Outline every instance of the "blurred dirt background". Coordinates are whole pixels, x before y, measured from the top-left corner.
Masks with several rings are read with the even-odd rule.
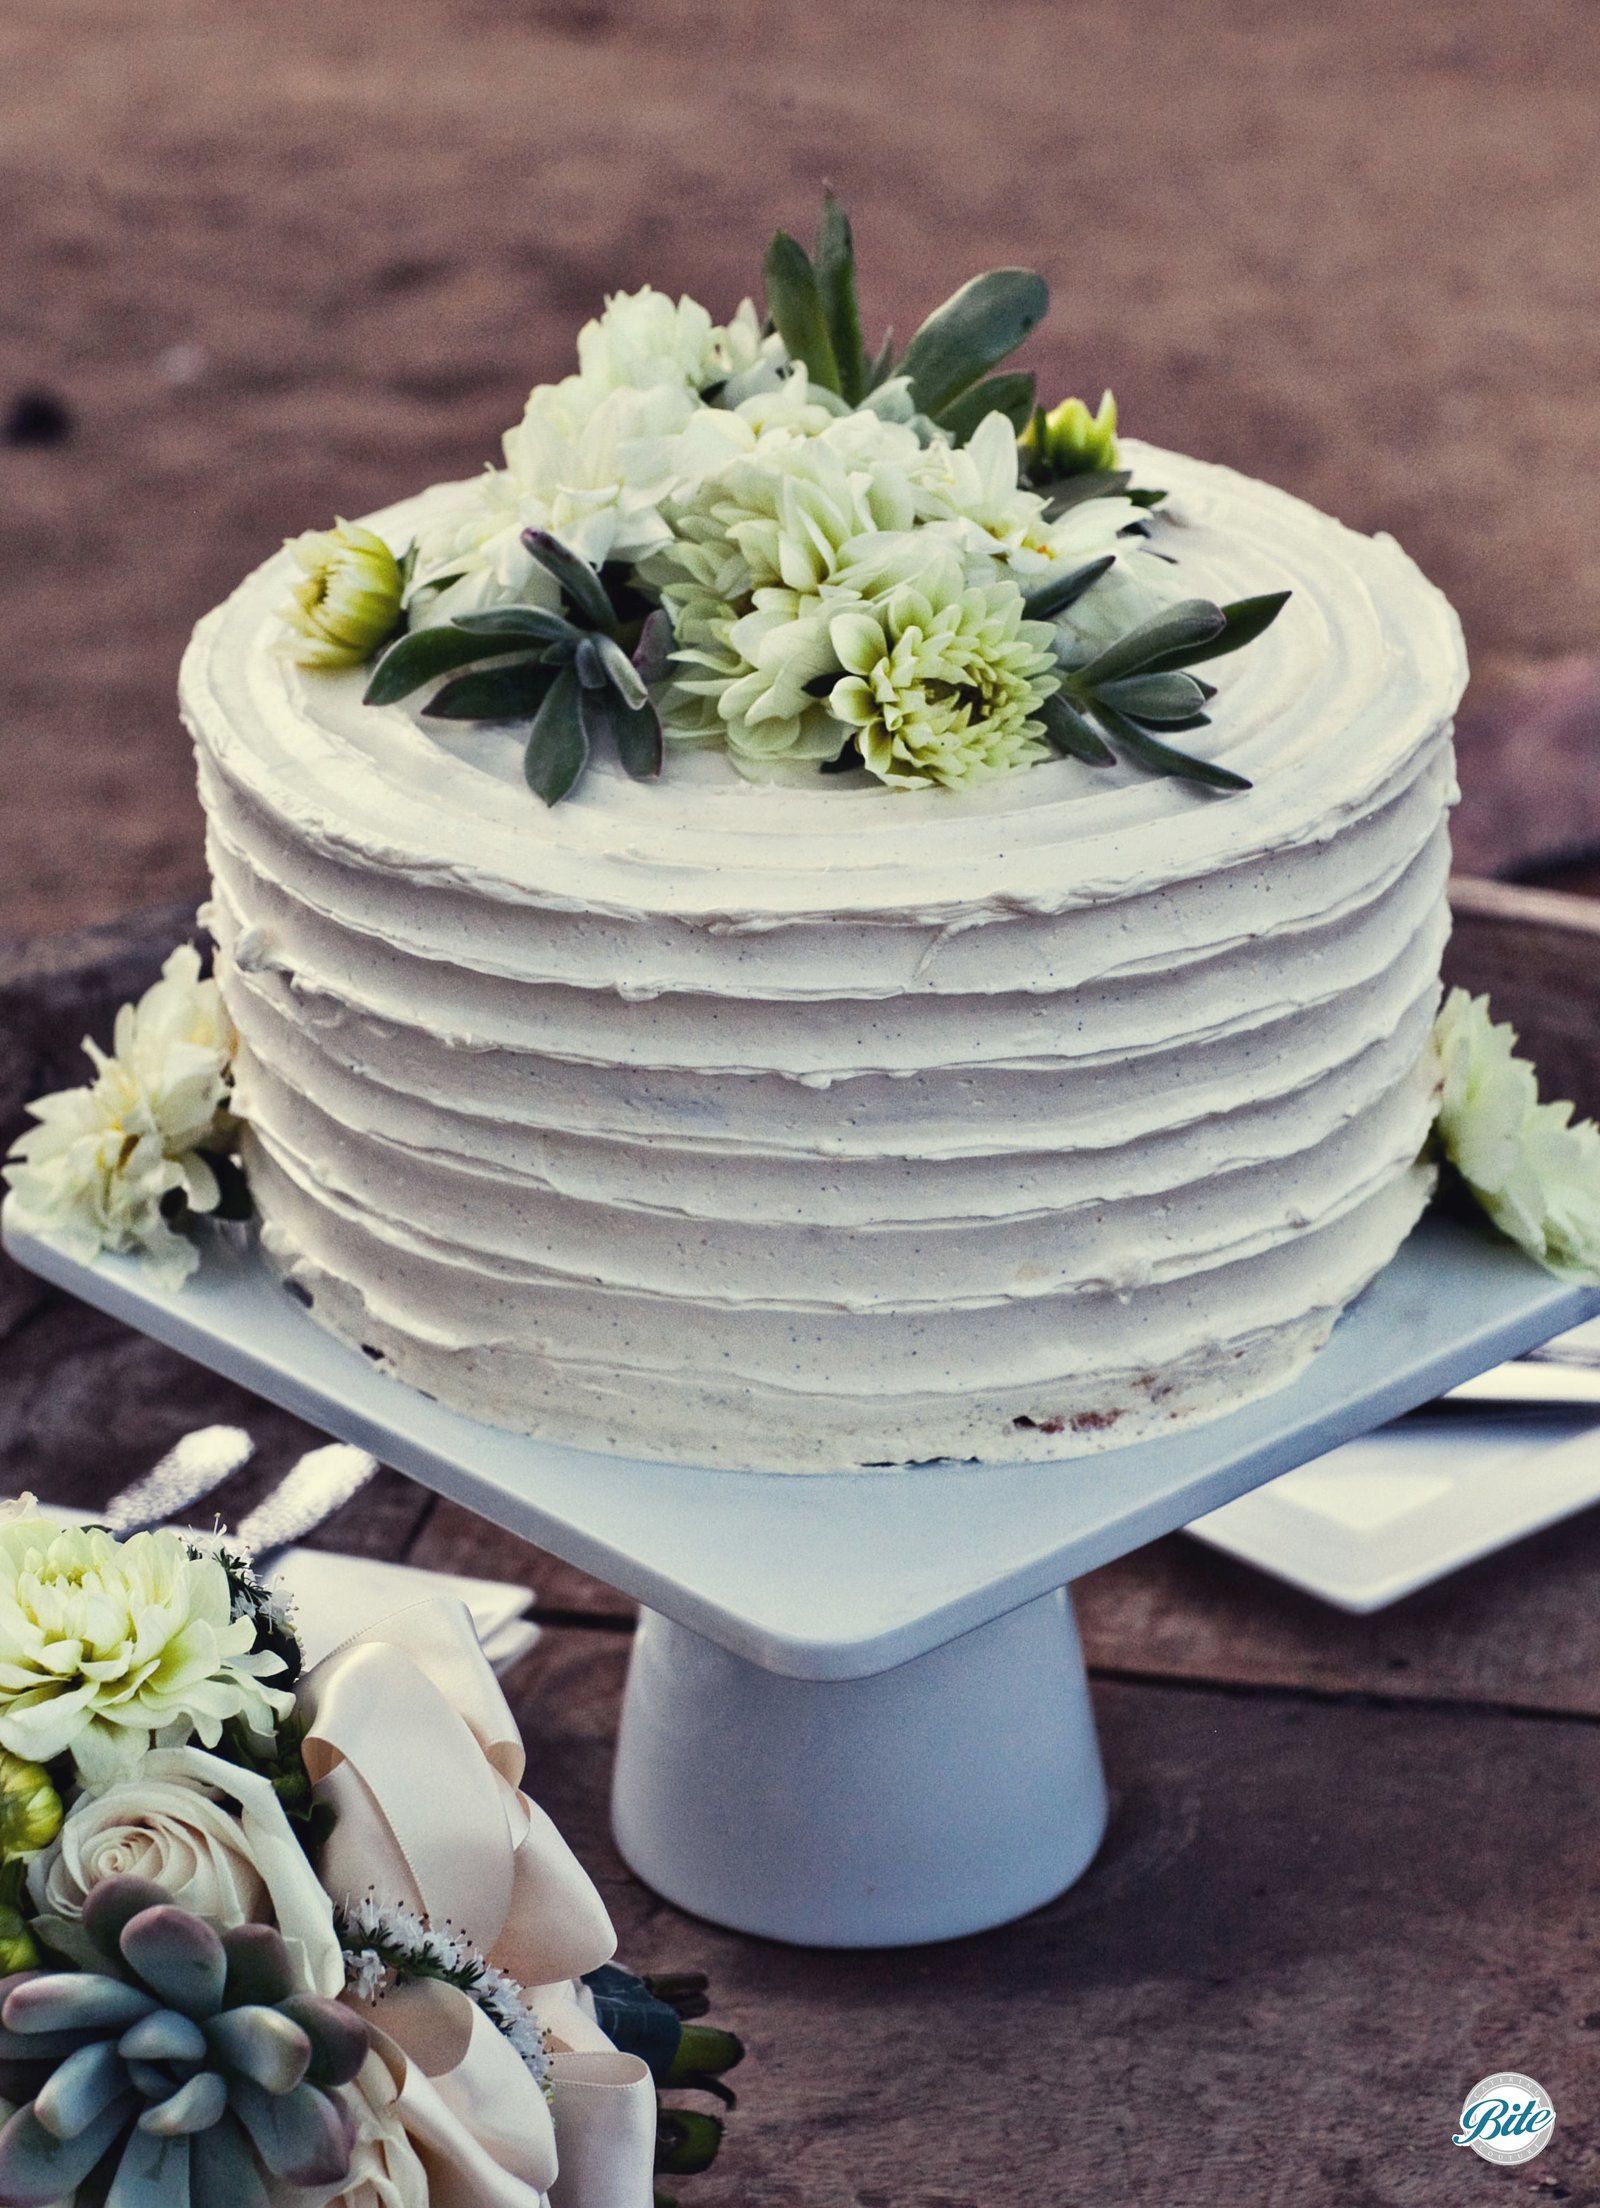
[[[1467,731],[1463,855],[1484,867],[1600,832],[1600,689],[1589,655],[1600,642],[1600,170],[1593,136],[1600,65],[1595,0],[1165,0],[1158,8],[1095,0],[808,0],[794,7],[659,0],[8,0],[0,15],[0,213],[7,270],[0,335],[0,528],[7,655],[0,725],[0,934],[55,929],[201,891],[202,861],[187,749],[171,696],[190,624],[285,534],[481,465],[532,382],[567,370],[575,328],[610,289],[650,280],[728,311],[756,283],[761,245],[777,223],[807,231],[827,176],[852,208],[873,316],[906,332],[959,278],[1002,259],[1040,266],[1057,302],[1033,355],[1048,394],[1116,387],[1126,427],[1280,481],[1362,527],[1391,529],[1459,603],[1479,672]]]

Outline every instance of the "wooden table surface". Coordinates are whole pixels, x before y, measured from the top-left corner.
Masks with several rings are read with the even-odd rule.
[[[719,2168],[684,2188],[686,2208],[1438,2208],[1483,2198],[1600,2203],[1600,1906],[1595,1805],[1600,1787],[1600,1511],[1558,1527],[1371,1619],[1347,1618],[1176,1536],[1095,1574],[1077,1588],[1115,1809],[1097,1864],[1061,1901],[1010,1929],[936,1949],[840,1955],[784,1949],[685,1919],[628,1876],[608,1838],[605,1792],[632,1617],[621,1597],[386,1473],[318,1538],[327,1547],[530,1581],[548,1630],[507,1684],[529,1750],[529,1783],[597,1878],[634,1965],[710,1967],[720,2016],[748,2039],[741,2105]],[[314,1438],[293,1420],[7,1267],[0,1271],[0,1489],[92,1506],[194,1425],[229,1419],[255,1432],[259,1456],[220,1498],[233,1517]],[[1567,897],[1468,883],[1459,892],[1453,971],[1492,988],[1567,1091],[1600,1104],[1600,1042],[1593,1031],[1600,910]],[[181,908],[0,956],[0,1149],[28,1096],[77,1077],[76,1043],[149,979],[186,919]],[[1559,2112],[1552,2145],[1523,2169],[1494,2170],[1448,2143],[1466,2089],[1500,2067],[1531,2073]]]

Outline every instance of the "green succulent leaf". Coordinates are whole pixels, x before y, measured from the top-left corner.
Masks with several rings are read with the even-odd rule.
[[[934,417],[1022,343],[1048,311],[1049,293],[1044,280],[1033,271],[1007,268],[991,271],[970,280],[921,324],[898,365],[898,372],[909,378],[916,406]]]
[[[156,1883],[129,1874],[98,1882],[85,1898],[81,1912],[81,1923],[109,1964],[121,1968],[121,1935],[127,1924],[145,1909],[160,1906],[170,1899],[165,1889]]]
[[[615,627],[616,616],[602,580],[593,567],[552,533],[529,528],[522,531],[522,543],[535,559],[553,576],[570,605],[589,624],[608,631]]]
[[[92,1939],[81,1921],[44,1914],[32,1920],[32,1929],[38,1941],[55,1954],[63,1957],[79,1970],[99,1971],[107,1967],[108,1958]]]
[[[1126,759],[1152,773],[1195,782],[1216,790],[1233,792],[1251,789],[1250,780],[1216,763],[1195,758],[1160,741],[1103,701],[1097,703],[1096,711]]]
[[[1028,594],[1024,602],[1024,614],[1029,619],[1048,620],[1066,610],[1085,594],[1115,563],[1116,554],[1107,554],[1058,576],[1051,577]]]
[[[107,2039],[85,2044],[66,2057],[51,2073],[34,2097],[33,2108],[35,2116],[55,2138],[65,2140],[77,2137],[103,2114],[107,2107],[128,2089],[126,2077],[117,2042]]]
[[[580,706],[584,735],[591,750],[612,743],[625,772],[633,779],[651,779],[661,772],[665,752],[658,710],[647,694],[639,707],[631,707],[609,682],[600,687],[581,691]]]
[[[71,2141],[59,2140],[40,2123],[30,2107],[19,2108],[0,2131],[0,2198],[21,2208],[47,2208],[70,2197],[115,2143],[134,2104],[131,2096],[123,2096]]]
[[[195,2208],[268,2208],[269,2196],[244,2130],[230,2113],[214,2129],[196,2136],[191,2143],[191,2202]]]
[[[671,673],[671,655],[675,641],[670,617],[663,608],[657,607],[650,612],[644,621],[639,639],[632,656],[632,663],[644,684],[653,685],[666,681]]]
[[[1075,758],[1086,764],[1103,766],[1115,763],[1115,754],[1087,717],[1076,708],[1060,690],[1045,698],[1037,710],[1047,740],[1058,755]]]
[[[282,2095],[271,2094],[248,2082],[236,2079],[230,2088],[230,2105],[244,2126],[270,2174],[301,2186],[336,2184],[347,2174],[353,2140],[353,2120],[343,2105],[305,2083]]]
[[[199,2208],[192,2186],[192,2138],[188,2136],[170,2137],[140,2123],[123,2147],[110,2188],[105,2195],[106,2208]]]
[[[510,651],[520,644],[531,646],[535,644],[560,645],[574,651],[584,632],[563,616],[538,607],[508,606],[459,616],[454,626],[470,635],[498,639],[502,650]]]
[[[1130,489],[1131,473],[1125,470],[1090,471],[1067,479],[1052,489],[1045,508],[1045,519],[1053,522],[1080,505],[1108,496],[1136,496]]]
[[[826,189],[814,247],[815,276],[839,374],[838,390],[850,405],[857,406],[868,393],[868,369],[860,321],[851,226],[843,206],[830,187]]]
[[[573,669],[583,690],[587,692],[603,688],[607,681],[606,671],[597,648],[597,638],[587,635],[579,645],[572,661]]]
[[[1162,672],[1175,667],[1188,667],[1200,662],[1229,654],[1253,642],[1274,622],[1292,594],[1288,590],[1231,602],[1221,607],[1222,627],[1204,645],[1179,656],[1168,654],[1148,664],[1151,672]]]
[[[469,721],[527,720],[535,713],[556,678],[556,670],[538,661],[527,660],[468,673],[444,684],[423,709],[425,717]]]
[[[198,2019],[213,2015],[223,2000],[227,1974],[227,1957],[218,1933],[208,1922],[167,1902],[143,1910],[125,1925],[119,1943],[124,1960],[167,2006]]]
[[[363,696],[366,704],[381,707],[399,702],[430,681],[472,662],[496,656],[514,648],[497,632],[486,633],[457,624],[442,624],[408,633],[390,646],[376,664]]]
[[[1037,382],[1032,372],[1010,372],[985,379],[950,402],[937,417],[938,423],[956,445],[964,445],[989,413],[1000,412],[1019,431],[1033,410]]]
[[[1165,668],[1185,662],[1223,630],[1225,617],[1220,607],[1199,598],[1180,601],[1160,611],[1135,626],[1087,664],[1073,671],[1072,684],[1080,693],[1091,692],[1112,681],[1154,667],[1159,660]]]
[[[166,2099],[146,2109],[137,2122],[139,2130],[165,2138],[177,2138],[212,2128],[227,2108],[228,2090],[224,2080],[216,2072],[207,2070],[198,2073]]]
[[[867,389],[869,393],[881,387],[895,371],[895,356],[892,328],[886,332],[879,350],[869,363],[867,373]]]
[[[1098,686],[1097,698],[1136,720],[1161,724],[1190,724],[1201,714],[1206,694],[1200,683],[1187,674],[1173,671],[1142,673]]]
[[[648,692],[645,683],[632,661],[612,637],[599,637],[592,640],[606,680],[631,709],[638,710],[648,702]]]
[[[303,2031],[311,2045],[311,2060],[306,2075],[310,2083],[325,2088],[345,2086],[354,2080],[364,2063],[370,2043],[367,2027],[361,2018],[341,2003],[317,1995],[295,1994],[281,2002],[280,2012]]]
[[[7,2032],[26,2042],[65,2033],[120,2031],[156,2009],[157,2002],[141,1987],[107,1977],[73,1973],[41,1973],[15,1987],[4,2000],[3,2019]]]
[[[307,2032],[277,2008],[259,2005],[247,2005],[225,2010],[208,2021],[204,2033],[213,2059],[226,2071],[251,2081],[275,2096],[289,2093],[306,2077],[312,2058],[312,2045]]]
[[[286,1999],[293,1991],[297,1982],[292,1956],[281,1934],[272,1926],[250,1924],[226,1930],[222,1935],[227,1964],[225,1999],[229,2007],[247,2004],[273,2005]]]
[[[159,2064],[173,2062],[200,2063],[206,2056],[206,2039],[198,2023],[174,2010],[160,2010],[131,2026],[116,2044],[116,2054],[125,2059]]]
[[[768,313],[792,358],[803,362],[812,381],[829,391],[840,393],[840,371],[816,273],[802,246],[789,234],[781,230],[775,234],[764,259],[763,272]]]
[[[566,797],[582,775],[589,756],[580,705],[581,688],[574,668],[563,668],[541,705],[529,730],[523,767],[529,787],[549,806]]]

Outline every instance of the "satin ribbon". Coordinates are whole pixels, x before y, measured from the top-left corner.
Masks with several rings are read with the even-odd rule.
[[[297,1694],[308,1774],[337,1819],[321,1860],[321,1879],[336,1902],[399,1902],[459,1932],[527,1988],[534,2008],[556,2036],[552,2107],[502,2034],[456,1989],[434,1983],[402,1987],[385,1997],[376,2017],[405,2073],[398,2104],[413,2145],[427,2168],[433,2208],[536,2208],[546,2195],[561,2208],[650,2208],[656,2095],[645,2065],[616,2051],[584,2016],[570,1983],[615,1953],[615,1931],[592,1883],[545,1813],[519,1789],[526,1759],[514,1721],[461,1603],[432,1597],[375,1623],[324,1658],[302,1679]]]

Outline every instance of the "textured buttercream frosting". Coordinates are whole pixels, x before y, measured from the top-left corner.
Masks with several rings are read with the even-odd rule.
[[[1427,1048],[1445,929],[1451,719],[1466,673],[1452,611],[1391,540],[1360,537],[1287,495],[1213,466],[1131,447],[1140,474],[1172,492],[1161,540],[1185,591],[1221,601],[1287,587],[1294,597],[1267,636],[1220,668],[1211,752],[1255,783],[1225,799],[1134,771],[1050,762],[966,792],[894,792],[855,776],[755,787],[713,752],[670,751],[661,781],[637,785],[602,763],[554,810],[528,794],[515,731],[434,723],[361,704],[362,675],[302,672],[275,652],[288,555],[272,560],[198,628],[182,677],[209,825],[219,977],[241,1038],[237,1087],[266,1250],[323,1321],[410,1382],[488,1422],[600,1449],[756,1469],[824,1470],[945,1457],[1070,1457],[1222,1411],[1292,1376],[1408,1232],[1427,1197],[1432,1078]],[[446,489],[373,518],[397,546]]]

